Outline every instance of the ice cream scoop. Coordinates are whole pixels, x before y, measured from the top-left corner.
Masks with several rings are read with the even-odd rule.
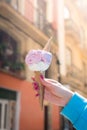
[[[52,59],[52,53],[48,52],[50,51],[50,44],[52,39],[51,37],[45,46],[43,50],[38,50],[40,49],[36,50],[30,50],[26,56],[25,61],[29,68],[31,70],[35,72],[35,78],[39,85],[39,89],[40,87],[39,91],[40,97],[40,101],[41,107],[43,107],[43,103],[44,93],[44,89],[41,85],[39,78],[41,73],[42,72],[48,69],[51,63]]]
[[[31,50],[27,55],[25,61],[28,66],[30,70],[35,71],[43,71],[47,70],[51,63],[52,58],[52,54],[51,53],[44,50]]]

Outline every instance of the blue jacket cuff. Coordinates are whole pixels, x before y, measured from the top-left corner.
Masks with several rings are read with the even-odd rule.
[[[82,97],[82,96],[77,93],[74,93],[70,100],[64,108],[62,109],[61,114],[71,121],[72,124],[74,125],[79,118],[81,114],[84,109],[84,108],[87,104],[87,103],[86,99]]]

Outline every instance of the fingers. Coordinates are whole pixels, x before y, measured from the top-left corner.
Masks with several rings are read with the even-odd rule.
[[[45,89],[47,89],[49,91],[53,93],[55,85],[55,84],[59,83],[57,81],[50,79],[43,78],[45,77],[42,75],[40,75],[40,80],[43,87],[45,87]],[[32,82],[34,90],[37,90],[35,91],[39,92],[39,84],[36,82],[34,77],[32,77],[33,83]]]
[[[47,90],[45,90],[45,92],[44,99],[53,104],[60,106],[64,106],[65,104],[64,100],[63,99],[63,98],[56,96],[51,93]]]
[[[33,82],[32,81],[32,85],[35,91],[36,91],[36,95],[34,96],[39,96],[39,86],[37,82],[36,82],[34,77],[31,78]]]
[[[39,89],[38,83],[37,82],[33,82],[32,84],[34,89],[38,91]]]
[[[43,77],[42,76],[41,74],[40,78],[41,84],[47,88],[47,89],[51,90],[52,88],[52,82],[51,84],[50,80],[47,79]]]
[[[53,93],[51,84],[54,83],[55,83],[55,81],[50,79],[47,79],[43,77],[40,77],[42,85],[45,86],[46,86],[45,89],[44,95],[44,99],[51,103],[59,106],[63,106],[63,103],[62,98],[60,98],[57,94],[57,96],[54,94]],[[37,97],[40,96],[39,91],[39,85],[35,80],[35,78],[32,78],[33,82],[32,84],[35,91],[36,91],[36,95]]]

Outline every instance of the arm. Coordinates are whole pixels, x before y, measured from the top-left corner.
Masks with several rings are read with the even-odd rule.
[[[64,107],[61,112],[61,114],[71,121],[71,122],[76,129],[79,130],[87,130],[87,124],[86,126],[87,122],[87,100],[78,94],[76,93],[74,93],[68,89],[63,86],[63,85],[56,81],[51,79],[47,79],[43,77],[40,78],[42,86],[46,87],[45,88],[45,90],[44,99],[48,101],[53,104]]]
[[[71,122],[76,129],[79,130],[87,130],[87,100],[78,94],[76,93],[74,93],[72,97],[69,101],[65,106],[61,112],[61,114],[71,121]]]

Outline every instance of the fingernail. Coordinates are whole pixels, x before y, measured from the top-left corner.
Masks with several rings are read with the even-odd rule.
[[[38,92],[36,95],[37,96],[39,96]]]
[[[44,79],[44,76],[42,75],[39,76],[41,77],[39,78]]]
[[[39,87],[38,86],[34,86],[34,88],[35,90],[39,90]]]
[[[37,83],[32,83],[35,90],[39,90],[39,87]]]
[[[34,86],[38,86],[38,83],[34,82],[34,84],[33,82]]]

